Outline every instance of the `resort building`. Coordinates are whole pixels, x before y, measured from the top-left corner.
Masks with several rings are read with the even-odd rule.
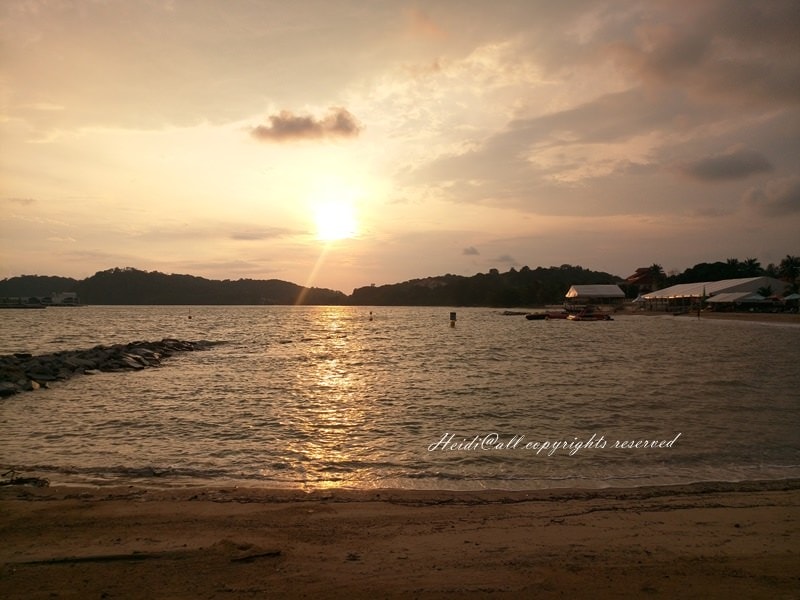
[[[643,303],[645,309],[650,310],[674,312],[695,308],[702,302],[714,307],[726,306],[730,308],[763,303],[767,297],[773,294],[783,295],[787,283],[771,277],[762,276],[747,278],[680,284],[642,295],[637,300]]]
[[[662,272],[660,279],[655,273],[652,267],[641,267],[636,269],[635,273],[629,276],[625,280],[625,284],[628,286],[636,286],[641,293],[649,292],[658,287],[659,283],[664,277]]]
[[[620,286],[613,284],[609,285],[574,285],[570,287],[565,296],[565,304],[573,306],[601,305],[620,306],[624,303],[625,295]]]

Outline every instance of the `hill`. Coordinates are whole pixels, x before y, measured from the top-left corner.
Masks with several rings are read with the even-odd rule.
[[[518,270],[513,268],[504,274],[493,268],[488,274],[479,273],[471,277],[451,275],[418,279],[396,284],[356,288],[350,297],[350,305],[414,305],[515,307],[538,306],[561,303],[570,286],[576,284],[611,284],[620,282],[620,278],[608,273],[588,270],[581,267],[566,264],[559,267],[539,267],[532,269],[526,266]]]
[[[64,291],[76,292],[83,304],[132,305],[249,305],[253,304],[362,305],[431,305],[454,306],[530,306],[560,303],[571,284],[616,283],[619,278],[607,273],[591,271],[578,266],[563,265],[559,267],[510,269],[507,273],[499,273],[496,269],[469,277],[450,274],[388,285],[357,288],[350,297],[339,291],[321,288],[307,288],[281,280],[211,280],[190,275],[148,272],[131,268],[115,268],[99,272],[84,280],[47,276],[25,275],[0,281],[0,297],[42,297]]]
[[[562,303],[570,285],[589,284],[619,284],[630,298],[636,298],[641,286],[623,281],[614,275],[565,264],[560,266],[513,269],[501,274],[497,269],[469,276],[447,274],[391,284],[356,288],[350,297],[339,291],[322,288],[307,288],[282,280],[211,280],[195,276],[142,271],[132,268],[115,268],[99,272],[84,280],[50,276],[27,275],[0,280],[0,297],[44,297],[56,292],[76,292],[84,304],[125,304],[248,305],[252,304],[367,305],[528,307]],[[767,275],[784,279],[793,291],[797,291],[800,280],[800,257],[788,255],[777,265],[771,264],[764,268],[754,259],[740,260],[731,258],[724,262],[700,263],[682,273],[666,276],[657,264],[648,269],[660,272],[658,287],[690,282]]]
[[[315,304],[334,305],[347,303],[347,296],[341,292],[322,288],[305,288],[296,284],[279,280],[211,280],[196,276],[143,271],[132,268],[115,268],[99,272],[81,281],[65,278],[26,275],[0,281],[0,297],[50,296],[54,292],[67,291],[76,292],[83,304],[133,305],[188,305]]]

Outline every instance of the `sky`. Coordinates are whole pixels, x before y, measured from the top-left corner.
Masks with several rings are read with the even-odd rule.
[[[714,260],[758,258],[764,266],[800,252],[800,2],[793,0],[562,0],[299,1],[215,0],[4,0],[0,5],[0,278],[29,274],[85,277],[116,266],[220,279],[278,279],[350,292],[356,287],[434,276],[572,264],[625,277],[656,262],[669,273]]]

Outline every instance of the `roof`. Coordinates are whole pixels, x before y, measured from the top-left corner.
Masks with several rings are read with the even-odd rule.
[[[734,292],[730,293],[720,293],[706,300],[710,303],[725,303],[748,302],[762,302],[766,299],[758,294],[747,292]]]
[[[566,298],[586,297],[597,298],[624,298],[625,294],[618,285],[572,285],[566,294]]]
[[[630,284],[653,284],[657,279],[650,267],[640,267],[642,268],[637,268],[635,273],[627,277],[625,281]]]
[[[742,292],[753,293],[763,287],[770,287],[776,292],[782,291],[785,287],[786,283],[780,280],[769,277],[763,276],[750,278],[731,279],[718,281],[681,284],[644,294],[643,298],[647,300],[677,298],[697,298],[713,296],[723,293]]]

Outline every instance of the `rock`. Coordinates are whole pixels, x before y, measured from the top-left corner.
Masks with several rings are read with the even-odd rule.
[[[170,357],[174,352],[204,350],[225,342],[215,342],[204,340],[195,342],[166,338],[158,342],[138,341],[127,344],[116,344],[109,346],[99,345],[87,350],[63,351],[35,356],[23,352],[0,356],[0,397],[6,397],[24,391],[31,391],[41,387],[49,388],[49,382],[68,379],[77,374],[98,374],[102,372],[122,372],[160,366],[162,359]]]
[[[11,382],[7,381],[0,381],[0,397],[7,397],[15,394],[22,390],[15,384]]]
[[[38,389],[42,386],[39,383],[34,380],[28,380],[23,386],[21,386],[22,390],[27,391],[33,391]]]
[[[128,355],[124,355],[119,361],[122,365],[127,366],[135,370],[140,370],[145,368],[145,365],[138,361],[134,356]]]
[[[50,372],[40,371],[29,371],[25,373],[29,378],[38,381],[54,381],[58,379],[57,375]]]

